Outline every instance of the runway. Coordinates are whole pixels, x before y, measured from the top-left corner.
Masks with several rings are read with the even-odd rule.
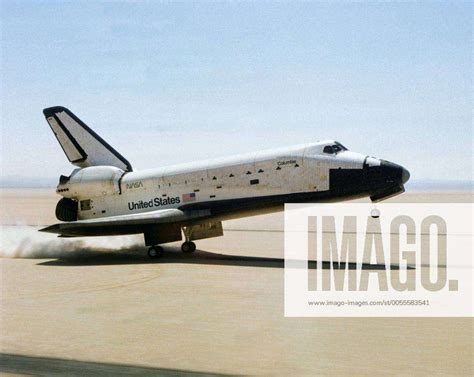
[[[283,215],[280,213],[224,223],[225,236],[197,242],[198,250],[193,256],[180,253],[179,244],[170,244],[163,259],[149,260],[141,236],[80,240],[57,240],[54,235],[38,233],[37,228],[54,222],[54,208],[58,198],[51,190],[2,190],[0,222],[2,229],[0,269],[1,277],[0,372],[15,374],[95,375],[200,375],[313,375],[330,376],[353,375],[390,375],[469,376],[473,374],[473,320],[469,318],[284,318],[283,313]],[[407,193],[390,200],[409,202],[472,202],[473,196],[468,193]]]

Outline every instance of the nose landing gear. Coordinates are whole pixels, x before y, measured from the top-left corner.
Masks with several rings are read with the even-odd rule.
[[[161,258],[163,255],[163,248],[160,246],[153,246],[148,249],[148,256],[151,258]]]
[[[190,241],[187,241],[183,243],[181,247],[182,252],[187,253],[192,253],[196,250],[196,246],[194,242]]]
[[[375,207],[375,205],[374,205],[370,213],[371,217],[375,219],[379,218],[380,216],[380,210]]]

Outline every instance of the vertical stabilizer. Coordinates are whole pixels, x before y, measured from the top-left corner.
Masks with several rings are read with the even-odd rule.
[[[69,109],[59,106],[44,109],[43,112],[47,121],[68,159],[72,164],[82,168],[84,167],[104,165],[117,167],[126,171],[132,171],[132,166],[125,158],[78,118]]]

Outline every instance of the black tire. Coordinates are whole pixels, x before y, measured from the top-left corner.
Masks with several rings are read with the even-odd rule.
[[[188,242],[184,242],[181,247],[182,252],[187,253],[192,253],[196,250],[196,246],[195,243],[191,241],[186,241]]]
[[[151,258],[161,258],[163,254],[163,248],[159,246],[153,246],[148,249],[148,256]]]

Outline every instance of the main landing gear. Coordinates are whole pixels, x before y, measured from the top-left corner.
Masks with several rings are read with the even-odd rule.
[[[163,253],[163,248],[160,246],[153,246],[148,249],[148,256],[151,258],[158,258],[162,257]]]
[[[148,256],[151,258],[160,258],[164,255],[164,251],[162,247],[157,245],[158,246],[151,246],[148,250]],[[191,253],[195,252],[196,248],[196,244],[191,241],[187,241],[182,244],[181,249],[183,253]]]
[[[196,246],[194,242],[190,241],[187,241],[183,243],[181,247],[182,252],[187,253],[192,253],[196,250]]]

